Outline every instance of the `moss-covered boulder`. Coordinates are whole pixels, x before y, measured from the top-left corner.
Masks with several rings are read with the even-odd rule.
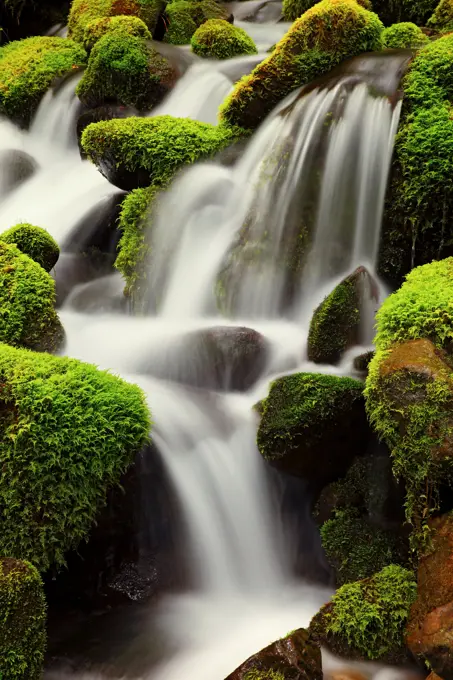
[[[36,568],[31,563],[9,558],[0,558],[0,677],[11,680],[41,680],[46,642],[46,605],[42,581]]]
[[[152,36],[147,26],[142,20],[134,16],[120,16],[104,17],[100,18],[89,23],[85,31],[83,44],[88,53],[97,42],[106,35],[115,34],[123,36],[131,36],[147,40],[151,40]]]
[[[284,19],[287,21],[294,21],[305,13],[309,9],[316,4],[316,0],[283,0],[282,10]],[[358,4],[368,10],[372,10],[373,9],[371,0],[357,0]]]
[[[56,37],[35,37],[10,43],[0,49],[0,115],[4,115],[24,126],[28,125],[43,96],[51,85],[54,79],[62,76],[74,69],[81,67],[86,61],[86,54],[83,48],[70,40]]]
[[[165,185],[178,169],[200,158],[208,158],[227,146],[234,140],[233,134],[227,129],[196,121],[164,115],[150,118],[131,118],[106,121],[89,125],[83,132],[81,143],[84,151],[110,182],[123,189],[128,190],[149,185],[160,186]]]
[[[415,657],[446,680],[453,678],[453,575],[451,567],[453,559],[453,514],[448,514],[431,521],[432,541],[431,549],[419,560],[417,579],[417,598],[411,610],[407,630],[407,645]]]
[[[23,253],[13,244],[0,242],[0,309],[0,342],[5,342],[11,345],[42,351],[57,351],[64,341],[64,331],[54,307],[55,301],[55,285],[53,279],[39,264]]]
[[[77,87],[76,93],[86,106],[93,108],[112,102],[133,107],[139,110],[148,110],[162,99],[174,85],[177,75],[170,63],[155,50],[144,38],[112,31],[98,40],[91,51],[87,69]]]
[[[397,565],[389,565],[368,579],[343,585],[336,593],[330,603],[321,608],[320,612],[312,619],[309,629],[312,639],[338,656],[345,656],[351,659],[378,660],[388,663],[405,663],[409,660],[404,644],[404,633],[410,609],[415,599],[417,587],[413,573]]]
[[[315,490],[345,474],[354,457],[364,452],[369,435],[364,408],[362,383],[353,379],[321,374],[300,373],[276,379],[271,385],[269,395],[261,404],[262,415],[257,436],[258,448],[265,459],[278,468],[306,479]]]
[[[26,223],[20,223],[0,234],[0,241],[10,244],[15,244],[19,250],[39,264],[46,272],[50,272],[53,268],[58,260],[60,252],[59,246],[49,233],[45,229]]]
[[[452,0],[440,0],[428,22],[428,25],[438,31],[447,32],[453,28],[453,4]]]
[[[160,13],[164,6],[163,0],[88,0],[73,0],[71,7],[68,24],[68,37],[78,42],[83,43],[86,38],[86,32],[92,23],[103,18],[118,16],[133,16],[142,20],[153,35]]]
[[[301,680],[321,680],[323,676],[322,670],[321,651],[318,645],[309,640],[307,631],[302,628],[292,632],[285,637],[271,644],[247,660],[225,679],[228,680],[290,680],[294,679]]]
[[[365,267],[359,267],[355,272],[346,278],[339,284],[334,289],[315,310],[310,325],[308,339],[307,351],[309,360],[318,363],[338,363],[346,350],[360,342],[361,314],[366,295],[377,297],[376,287]]]
[[[385,28],[382,34],[382,40],[384,48],[393,49],[418,48],[428,43],[429,39],[417,25],[411,22],[401,22]]]
[[[255,44],[251,37],[241,28],[237,27],[222,19],[212,19],[207,21],[198,28],[191,38],[191,47],[193,52],[200,57],[219,59],[228,59],[237,56],[257,53],[257,49]]]
[[[117,483],[147,439],[150,425],[148,410],[141,389],[92,366],[75,360],[21,350],[1,344],[0,349],[1,418],[0,439],[0,503],[3,511],[0,520],[0,553],[7,556],[26,558],[43,571],[53,564],[62,566],[66,550],[73,548],[86,537],[99,510],[105,502],[107,490]]]
[[[164,38],[165,42],[177,45],[189,44],[194,33],[205,22],[212,19],[219,19],[226,20],[230,17],[227,9],[215,0],[176,0],[168,3],[165,10],[165,20],[167,29]]]
[[[241,79],[221,107],[220,115],[223,122],[228,125],[233,125],[247,129],[255,129],[277,103],[297,87],[304,85],[329,71],[343,60],[361,53],[382,49],[381,35],[383,25],[377,16],[360,6],[353,0],[323,0],[310,9],[300,18],[296,20],[282,40],[276,45],[275,50],[248,75]]]

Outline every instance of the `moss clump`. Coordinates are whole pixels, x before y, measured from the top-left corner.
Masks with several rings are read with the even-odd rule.
[[[296,20],[286,35],[276,46],[275,50],[248,75],[241,79],[222,105],[220,113],[221,119],[226,125],[234,125],[247,129],[255,129],[278,102],[296,88],[306,84],[330,70],[343,60],[361,53],[381,49],[381,34],[383,26],[377,15],[364,9],[353,0],[323,0],[310,9],[300,18]]]
[[[233,135],[229,130],[193,120],[163,115],[150,118],[132,118],[112,120],[91,124],[84,130],[81,143],[86,155],[102,169],[105,157],[113,158],[116,168],[120,165],[126,172],[135,173],[140,171],[147,185],[152,183],[156,186],[165,185],[178,169],[185,165],[193,163],[196,159],[210,157],[233,141]]]
[[[15,244],[19,250],[39,264],[46,272],[50,272],[53,268],[58,260],[60,251],[57,243],[45,229],[26,223],[22,223],[12,227],[0,235],[0,241],[10,244]]]
[[[55,299],[55,285],[53,280],[50,276],[39,264],[23,253],[13,244],[4,243],[0,241],[0,307],[2,311],[0,318],[0,342],[5,342],[14,346],[20,346],[41,351],[54,351],[60,348],[64,337],[64,333],[57,314],[54,309]]]
[[[38,572],[32,564],[9,558],[0,558],[0,610],[1,614],[0,633],[0,677],[10,680],[39,680],[42,676],[42,671],[46,641],[46,605],[42,582]]]
[[[428,26],[440,31],[450,31],[453,26],[453,4],[452,0],[440,0],[428,22]]]
[[[212,19],[207,21],[199,27],[192,37],[191,42],[192,51],[196,54],[201,57],[220,59],[228,59],[239,55],[256,54],[257,50],[255,43],[249,35],[242,29],[234,26],[225,20],[219,19]]]
[[[309,9],[316,4],[316,0],[283,0],[282,10],[284,19],[288,21],[294,21],[305,13]],[[357,0],[358,4],[368,10],[373,10],[371,0]]]
[[[383,46],[390,49],[418,48],[428,43],[430,41],[427,37],[416,24],[409,22],[402,22],[390,26],[383,31],[382,36]]]
[[[353,583],[343,585],[336,593],[329,604],[324,606],[311,622],[309,629],[313,638],[325,644],[335,653],[353,658],[384,660],[394,660],[404,654],[404,632],[410,608],[415,600],[417,587],[413,573],[397,565],[389,565],[370,578]]]
[[[3,509],[0,524],[0,553],[9,556],[21,556],[29,560],[41,570],[46,570],[52,564],[63,565],[65,551],[76,547],[87,535],[99,509],[105,504],[107,488],[119,482],[121,475],[134,460],[135,455],[147,440],[150,424],[144,396],[139,388],[94,367],[75,360],[21,350],[2,345],[0,349],[1,420],[0,437],[0,503]]]
[[[114,16],[112,17],[103,17],[93,21],[86,27],[84,35],[84,46],[87,51],[90,51],[98,40],[104,36],[113,33],[125,36],[133,36],[138,38],[142,38],[146,40],[151,40],[152,36],[145,23],[137,17],[133,16]]]
[[[141,19],[146,25],[152,34],[153,33],[160,13],[163,8],[164,4],[161,0],[88,0],[73,0],[71,7],[68,24],[68,37],[78,42],[84,42],[85,38],[85,32],[92,22],[103,18],[117,16],[132,16]]]
[[[228,14],[227,10],[214,0],[201,0],[197,1],[187,0],[178,0],[167,4],[165,12],[167,23],[167,30],[163,40],[169,43],[178,45],[189,44],[193,35],[198,28],[205,22],[212,19],[220,19],[224,20],[228,19]]]
[[[153,49],[144,38],[116,32],[112,32],[99,39],[92,50],[86,71],[75,92],[85,105],[95,107],[113,101],[142,110],[148,109],[159,102],[174,82],[176,75],[168,61]]]
[[[34,37],[10,43],[0,49],[0,115],[4,115],[23,125],[28,125],[42,97],[51,85],[53,80],[85,64],[86,60],[86,54],[82,47],[67,39],[55,37]]]

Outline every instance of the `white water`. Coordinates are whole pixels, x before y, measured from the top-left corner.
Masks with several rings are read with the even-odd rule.
[[[238,280],[238,314],[229,323],[217,316],[212,291],[214,279],[251,208],[256,211],[251,234],[257,239],[267,224],[274,260],[278,256],[293,199],[301,197],[311,168],[311,154],[319,143],[326,116],[339,96],[360,103],[365,117],[361,134],[380,138],[370,153],[387,154],[391,151],[392,117],[387,100],[371,100],[363,84],[348,94],[338,86],[329,91],[315,91],[299,101],[295,93],[266,121],[235,168],[228,169],[212,163],[193,167],[175,182],[156,217],[151,282],[162,291],[162,309],[157,317],[134,318],[121,314],[87,313],[98,308],[99,298],[118,295],[117,276],[94,282],[72,292],[61,315],[68,336],[66,354],[107,367],[144,387],[154,420],[153,437],[178,493],[186,524],[193,591],[183,596],[166,599],[154,615],[176,651],[155,667],[142,671],[129,670],[128,676],[162,680],[221,680],[248,656],[294,628],[306,625],[331,592],[295,582],[291,575],[290,547],[267,489],[265,467],[255,445],[256,422],[251,406],[266,393],[271,376],[300,369],[313,369],[304,359],[308,318],[321,293],[330,289],[335,279],[327,272],[300,322],[295,311],[286,319],[281,318],[281,299],[284,282],[273,260],[266,263],[266,269]],[[45,226],[64,245],[81,218],[115,191],[92,166],[79,160],[73,137],[76,109],[72,83],[45,99],[29,133],[18,132],[4,121],[0,121],[0,151],[13,148],[26,150],[40,165],[36,173],[0,204],[0,229],[24,219]],[[271,347],[267,363],[257,387],[245,394],[194,390],[143,374],[148,356],[157,356],[165,367],[167,351],[190,331],[227,323],[251,326],[261,332]],[[207,120],[231,81],[222,68],[193,65],[160,110]],[[326,172],[322,188],[334,191],[338,178]],[[339,367],[314,367],[315,371],[346,372],[350,357]],[[347,105],[344,119],[333,128],[332,140],[342,124],[352,134]],[[82,292],[86,297],[86,312],[75,311],[73,305]],[[354,243],[365,228],[362,218],[354,221]],[[362,203],[366,204],[371,178],[365,172]],[[270,182],[264,173],[268,169],[279,171]],[[289,148],[291,157],[283,168],[280,161]],[[367,665],[366,674],[373,675],[375,668]],[[335,156],[336,167],[341,167],[341,156]],[[327,670],[335,664],[325,657]],[[298,299],[296,311],[307,301]],[[140,653],[147,657],[146,641]],[[58,670],[52,677],[66,677]],[[380,122],[377,110],[384,113]]]

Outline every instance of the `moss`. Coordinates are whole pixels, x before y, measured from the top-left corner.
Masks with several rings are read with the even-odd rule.
[[[392,49],[418,48],[428,43],[430,41],[427,37],[416,24],[409,22],[402,22],[390,26],[383,31],[382,38],[384,47]]]
[[[60,347],[64,337],[63,329],[54,308],[55,300],[55,285],[53,279],[40,265],[24,254],[14,245],[0,242],[0,307],[2,311],[0,318],[0,342],[5,342],[11,345],[27,347],[31,349],[54,351]]]
[[[150,423],[144,396],[139,388],[94,367],[75,360],[21,350],[3,345],[0,349],[0,415],[2,422],[0,438],[0,503],[3,509],[0,524],[0,551],[2,555],[27,558],[41,570],[46,570],[52,564],[63,565],[65,551],[77,546],[87,535],[99,509],[104,505],[107,489],[119,482],[121,475],[134,460],[135,455],[147,440]]]
[[[322,0],[294,22],[289,31],[276,46],[275,50],[248,75],[243,77],[222,105],[220,112],[221,119],[225,124],[238,126],[247,129],[255,129],[258,125],[275,106],[280,101],[294,89],[308,83],[327,72],[343,60],[361,53],[380,49],[383,25],[377,16],[361,7],[354,0]]]
[[[98,40],[104,36],[112,33],[140,38],[147,40],[151,40],[152,36],[145,23],[137,17],[131,16],[115,16],[111,17],[103,17],[95,20],[88,24],[85,30],[83,43],[86,50],[90,51]]]
[[[331,651],[354,658],[385,660],[401,655],[404,643],[404,632],[410,609],[416,597],[416,583],[413,573],[397,565],[389,565],[370,578],[353,583],[343,585],[336,593],[329,604],[323,607],[310,624],[310,631],[315,639],[322,642],[326,641]]]
[[[86,54],[82,47],[67,39],[52,37],[34,37],[23,40],[12,42],[0,49],[0,114],[9,117],[23,125],[28,125],[42,97],[51,85],[53,80],[86,63]]]
[[[133,16],[142,20],[146,25],[152,34],[153,33],[159,16],[164,4],[161,0],[73,0],[71,7],[68,24],[68,37],[78,42],[84,42],[85,38],[85,32],[92,22],[102,18],[117,16]]]
[[[212,19],[207,21],[199,27],[192,37],[191,42],[192,51],[196,54],[201,57],[220,59],[228,59],[237,56],[251,54],[257,54],[257,48],[251,37],[242,29],[234,26],[225,20],[219,19]]]
[[[42,581],[36,568],[30,563],[8,558],[0,558],[0,676],[6,680],[39,680],[42,676],[42,671],[46,641],[46,605]]]
[[[411,63],[403,81],[403,86],[405,98],[405,118],[410,113],[416,113],[423,109],[441,106],[445,102],[450,102],[453,98],[453,75],[452,71],[453,61],[453,35],[448,35],[430,43],[418,52]],[[406,122],[404,117],[402,122]]]
[[[189,44],[193,35],[197,29],[205,22],[212,19],[220,19],[225,20],[229,17],[227,10],[214,0],[201,0],[197,1],[187,0],[178,0],[167,4],[165,12],[167,23],[167,30],[164,37],[164,41],[169,43],[178,45]]]
[[[0,240],[5,243],[15,244],[20,251],[42,266],[46,272],[50,272],[53,268],[58,260],[60,251],[57,243],[45,229],[26,223],[22,223],[12,227],[6,231],[0,234]]]
[[[142,110],[148,109],[160,101],[175,79],[175,72],[167,60],[156,52],[144,38],[121,33],[114,31],[99,39],[91,53],[86,71],[76,90],[77,95],[86,106],[94,107],[113,101]]]
[[[286,680],[284,673],[278,670],[270,669],[264,670],[252,669],[245,673],[242,680]]]
[[[428,22],[428,26],[441,31],[449,31],[453,26],[453,4],[452,0],[440,0]]]
[[[234,137],[230,131],[216,126],[188,119],[171,117],[166,115],[149,118],[136,118],[118,119],[91,124],[84,131],[82,137],[82,147],[89,158],[97,164],[101,164],[106,154],[118,160],[128,172],[144,171],[155,186],[165,185],[178,169],[185,165],[193,163],[196,159],[210,157],[233,141]]]
[[[293,21],[300,17],[309,9],[316,4],[316,0],[283,0],[282,10],[284,19],[288,21]],[[357,0],[358,4],[368,10],[372,10],[373,9],[371,0]]]

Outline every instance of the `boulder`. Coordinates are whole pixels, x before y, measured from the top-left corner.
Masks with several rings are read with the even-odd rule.
[[[229,20],[230,15],[225,6],[215,0],[174,0],[166,5],[164,18],[165,22],[165,32],[163,38],[165,42],[177,45],[189,44],[194,33],[202,24],[211,19],[216,19]]]
[[[277,680],[322,680],[323,675],[322,670],[321,651],[318,645],[309,640],[307,630],[299,629],[290,633],[286,637],[271,644],[247,660],[225,679],[228,680],[247,680],[251,678],[258,680],[265,680],[269,678]]]
[[[369,365],[374,356],[374,350],[369,350],[371,351],[366,352],[355,357],[353,361],[353,368],[360,373],[367,374]]]
[[[32,156],[21,150],[16,149],[0,151],[0,165],[1,169],[0,178],[0,197],[4,197],[23,183],[33,175],[37,169],[38,165]]]
[[[215,59],[227,59],[242,55],[253,54],[257,54],[257,49],[254,42],[244,29],[237,27],[222,19],[210,19],[201,25],[192,36],[191,41],[191,47],[193,52],[201,57]]]
[[[11,244],[15,244],[19,250],[39,264],[46,272],[50,272],[54,267],[59,258],[60,250],[58,245],[52,237],[45,229],[26,223],[22,223],[14,226],[0,234],[0,241]]]

